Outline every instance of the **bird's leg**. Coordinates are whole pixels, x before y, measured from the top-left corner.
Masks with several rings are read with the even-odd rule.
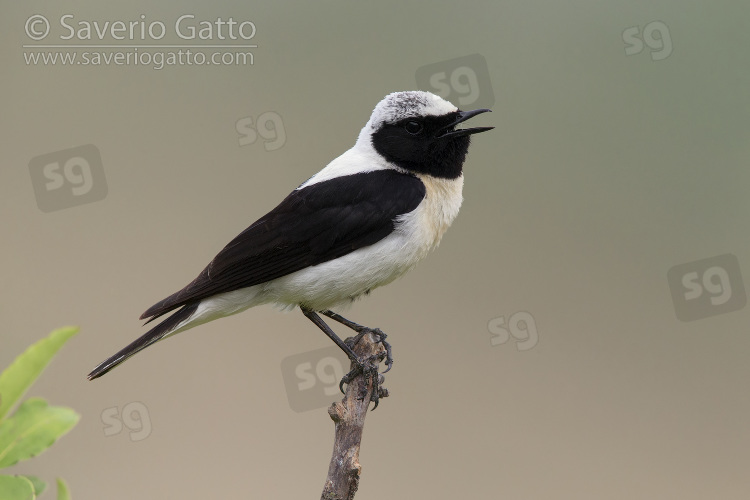
[[[373,329],[360,325],[349,320],[336,313],[329,310],[321,311],[322,314],[344,325],[358,333],[351,341],[351,346],[356,345],[363,336],[368,333],[372,333],[377,337],[379,342],[383,345],[386,350],[386,355],[385,362],[387,369],[382,373],[386,373],[391,369],[393,364],[392,349],[391,344],[386,341],[387,335],[378,328]]]
[[[375,403],[373,410],[377,408],[381,391],[380,385],[381,381],[377,366],[382,359],[382,353],[379,355],[374,355],[367,359],[359,359],[350,346],[344,341],[340,339],[320,317],[317,313],[309,309],[301,307],[302,313],[317,326],[347,354],[354,366],[351,371],[344,376],[340,382],[339,387],[344,394],[343,385],[351,382],[357,375],[362,374],[365,378],[365,384],[362,385],[362,390],[366,393],[368,382],[372,378],[372,391],[370,400]],[[357,341],[368,331],[357,334]],[[365,394],[361,394],[359,398],[363,398]],[[352,345],[356,345],[355,341]]]

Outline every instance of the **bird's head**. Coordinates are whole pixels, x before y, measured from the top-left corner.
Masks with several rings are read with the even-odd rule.
[[[462,173],[462,168],[470,143],[470,135],[493,129],[493,127],[457,128],[461,123],[478,114],[490,111],[489,109],[480,109],[469,111],[462,111],[449,102],[434,94],[422,91],[405,91],[388,94],[375,108],[368,122],[360,134],[358,141],[374,148],[376,152],[392,164],[415,173],[421,173],[442,178],[458,178]]]

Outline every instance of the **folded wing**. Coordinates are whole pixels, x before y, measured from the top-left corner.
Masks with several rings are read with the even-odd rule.
[[[389,169],[344,176],[313,184],[294,191],[275,208],[233,239],[189,285],[149,308],[141,317],[150,321],[174,309],[210,296],[259,284],[345,255],[353,251],[373,244],[384,238],[394,230],[397,216],[414,211],[425,196],[425,187],[418,178]]]

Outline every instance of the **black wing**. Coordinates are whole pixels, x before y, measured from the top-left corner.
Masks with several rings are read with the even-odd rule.
[[[414,210],[424,198],[426,191],[422,182],[416,177],[388,169],[350,175],[323,181],[293,192],[275,208],[233,239],[189,285],[149,308],[141,317],[150,321],[174,309],[210,296],[259,284],[345,255],[353,251],[376,243],[393,231],[396,217]]]

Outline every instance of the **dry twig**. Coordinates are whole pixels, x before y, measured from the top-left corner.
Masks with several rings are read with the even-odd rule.
[[[347,387],[343,400],[332,404],[327,411],[335,424],[335,437],[332,457],[321,500],[352,500],[358,488],[361,467],[359,463],[359,453],[364,424],[370,402],[372,391],[372,379],[360,373]],[[385,349],[372,334],[367,333],[354,347],[354,351],[360,359],[374,359],[376,365],[385,357]],[[379,392],[380,398],[388,395],[387,390],[383,389],[381,382]],[[378,374],[380,378],[382,383],[382,375]]]

